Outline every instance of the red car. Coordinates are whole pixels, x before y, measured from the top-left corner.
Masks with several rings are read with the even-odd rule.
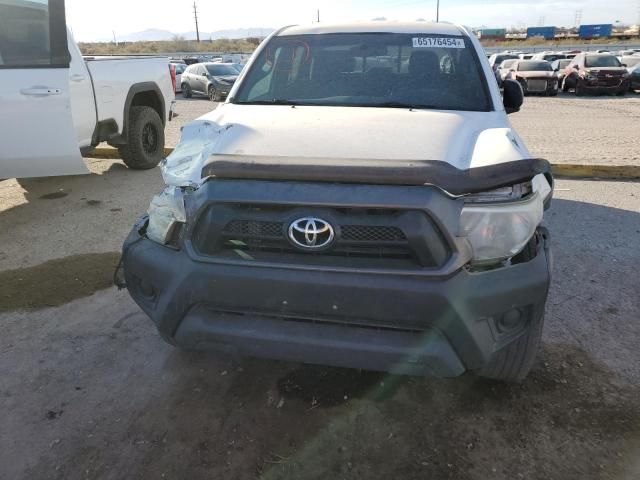
[[[580,96],[590,92],[599,93],[614,93],[618,95],[624,95],[630,88],[630,76],[626,68],[615,56],[605,53],[600,54],[588,53],[582,53],[577,55],[565,69],[565,76],[562,85],[562,91],[566,92],[574,88],[576,95]]]

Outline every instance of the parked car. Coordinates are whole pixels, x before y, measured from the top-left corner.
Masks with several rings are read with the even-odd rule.
[[[565,76],[562,85],[562,90],[566,92],[573,88],[577,96],[589,93],[614,93],[618,95],[623,95],[629,90],[630,82],[630,77],[629,73],[616,57],[607,53],[602,54],[592,53],[581,53],[575,57],[572,61],[565,69]]]
[[[557,73],[554,71],[549,62],[542,60],[519,60],[513,64],[507,77],[505,77],[519,82],[525,94],[538,93],[551,96],[556,96],[558,92],[558,88]]]
[[[515,59],[509,59],[511,60],[506,60],[501,63],[496,72],[496,77],[500,86],[501,86],[503,82],[509,74],[511,67],[519,60]]]
[[[633,91],[640,90],[640,64],[637,64],[629,70],[630,78],[630,90]]]
[[[9,7],[0,5],[0,28],[2,35],[0,42],[0,95],[4,120],[0,132],[0,178],[50,176],[89,173],[80,152],[87,153],[104,140],[117,148],[129,168],[144,169],[156,166],[164,156],[164,125],[171,120],[175,99],[168,57],[83,57],[64,21],[64,2],[40,2],[12,2]],[[21,28],[2,28],[2,23],[17,25]]]
[[[626,56],[618,57],[619,60],[624,67],[628,69],[632,68],[639,63],[640,63],[640,55],[628,55]]]
[[[564,73],[567,66],[571,63],[571,59],[568,58],[564,59],[559,59],[551,62],[551,66],[554,72],[556,72],[558,81],[558,88],[561,88],[565,73]]]
[[[245,65],[246,64],[234,63],[227,63],[234,68],[240,73],[243,69]]]
[[[540,60],[550,62],[552,62],[559,59],[563,59],[566,58],[566,55],[562,53],[558,52],[543,52],[535,54],[534,54],[531,60]]]
[[[183,63],[174,62],[170,63],[173,65],[175,69],[176,81],[176,93],[182,92],[182,75],[187,67],[187,65]]]
[[[218,102],[227,96],[239,74],[238,70],[229,64],[217,63],[199,63],[188,66],[182,75],[181,81],[183,96],[190,99],[194,94],[206,95],[212,101]]]
[[[578,50],[572,50],[570,51],[564,51],[560,52],[565,56],[566,59],[573,59],[578,54],[582,52]]]
[[[530,60],[533,56],[533,54],[529,53],[523,53],[518,55],[518,57],[522,60]]]
[[[471,370],[488,377],[512,380],[524,378],[533,363],[540,340],[550,276],[548,233],[540,224],[553,192],[549,162],[533,159],[506,116],[519,109],[524,98],[517,82],[506,80],[502,97],[477,37],[465,27],[444,23],[378,21],[362,24],[284,27],[260,45],[224,104],[183,128],[180,143],[162,166],[165,190],[153,199],[147,213],[138,220],[124,244],[122,266],[115,274],[169,343],[188,348],[217,349],[238,354],[400,373],[452,377]],[[383,69],[362,67],[383,64],[391,51],[402,58]]]
[[[497,70],[499,66],[506,60],[513,59],[519,59],[519,56],[514,54],[508,53],[500,53],[496,54],[492,54],[489,58],[489,62],[495,74],[497,74]]]

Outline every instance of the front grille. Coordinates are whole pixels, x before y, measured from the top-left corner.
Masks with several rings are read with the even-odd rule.
[[[370,268],[417,268],[442,266],[451,253],[449,248],[440,231],[424,211],[395,209],[294,207],[277,205],[212,204],[198,222],[191,238],[197,251],[204,255],[226,259],[282,263],[291,263],[338,267],[349,265]],[[289,239],[288,229],[293,220],[312,215],[328,221],[334,228],[335,240],[327,249],[315,251],[302,250]]]
[[[329,250],[316,254],[328,256],[343,256],[389,258],[412,258],[412,253],[405,235],[399,228],[390,226],[346,225],[340,227],[336,245]],[[286,223],[281,222],[250,220],[233,220],[226,225],[223,230],[224,242],[223,246],[235,250],[258,251],[280,253],[299,252],[287,239]]]
[[[402,230],[396,227],[388,226],[346,225],[340,227],[341,232],[340,237],[343,241],[360,242],[406,242],[406,237]],[[229,235],[238,236],[242,238],[250,238],[257,239],[261,238],[270,239],[276,239],[285,235],[285,224],[280,222],[249,220],[233,220],[226,225],[223,231],[225,235]]]
[[[529,91],[535,91],[533,92],[541,91],[545,91],[547,87],[547,80],[545,79],[529,79],[527,82],[527,87]]]
[[[341,226],[341,238],[346,241],[379,242],[399,242],[406,241],[406,236],[398,227],[380,226],[350,225]]]
[[[235,220],[228,223],[223,230],[226,235],[231,235],[243,237],[258,238],[277,238],[283,236],[283,223],[278,222],[247,220]]]

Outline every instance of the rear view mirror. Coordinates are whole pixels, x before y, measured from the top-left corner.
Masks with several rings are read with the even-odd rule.
[[[524,97],[523,91],[520,83],[514,80],[507,79],[503,83],[503,104],[507,114],[518,112],[523,103]]]

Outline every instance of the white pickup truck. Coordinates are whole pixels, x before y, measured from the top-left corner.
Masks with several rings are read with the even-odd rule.
[[[105,141],[118,149],[123,160],[130,168],[143,169],[155,167],[164,156],[164,129],[166,122],[171,120],[175,103],[174,85],[168,59],[161,57],[102,57],[84,58],[65,25],[64,0],[47,0],[36,2],[28,0],[0,0],[0,102],[2,110],[0,118],[0,178],[70,175],[88,173],[80,153],[88,154],[97,144]]]

